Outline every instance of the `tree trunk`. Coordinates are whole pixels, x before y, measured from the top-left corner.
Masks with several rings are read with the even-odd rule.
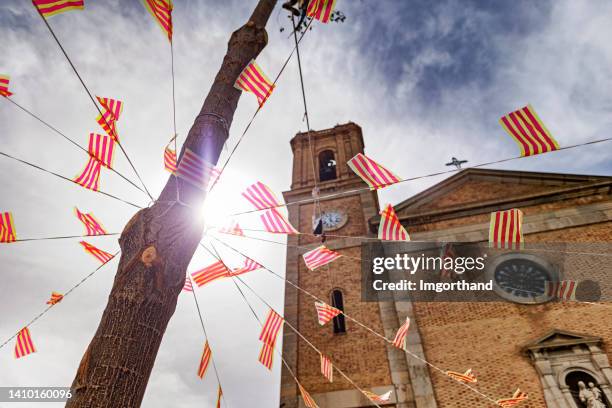
[[[98,408],[102,407],[123,408],[140,407],[161,341],[169,321],[175,310],[178,296],[184,284],[187,267],[201,239],[203,226],[200,209],[206,194],[171,175],[157,202],[150,207],[139,211],[126,225],[119,240],[122,252],[113,286],[99,326],[83,357],[72,385],[74,395],[65,406],[71,408]],[[184,144],[180,158],[187,147],[209,162],[216,163],[226,139],[241,92],[234,88],[233,84],[244,67],[262,51],[268,41],[265,27],[277,0],[260,0],[247,23],[232,34],[222,65]],[[181,201],[176,203],[177,191]]]

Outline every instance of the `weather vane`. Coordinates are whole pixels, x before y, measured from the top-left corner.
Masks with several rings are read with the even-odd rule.
[[[454,166],[458,169],[461,169],[461,165],[468,162],[467,160],[459,160],[455,157],[452,157],[452,158],[451,162],[444,164],[447,166]]]

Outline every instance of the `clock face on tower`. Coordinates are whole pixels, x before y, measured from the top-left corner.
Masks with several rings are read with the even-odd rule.
[[[345,211],[334,209],[322,212],[321,219],[322,219],[323,227],[325,231],[332,231],[337,230],[344,226],[348,220],[348,216]],[[313,227],[316,226],[318,220],[313,220]]]

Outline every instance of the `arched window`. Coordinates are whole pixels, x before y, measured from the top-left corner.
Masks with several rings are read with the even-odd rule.
[[[333,151],[329,150],[326,150],[319,153],[319,179],[321,182],[326,181],[333,180],[337,178],[336,167],[336,162],[335,157]]]
[[[593,399],[606,407],[610,407],[609,403],[606,398],[606,397],[598,386],[597,381],[589,374],[583,371],[571,371],[565,378],[565,382],[570,389],[570,392],[575,402],[578,407],[588,407],[588,400]],[[585,400],[583,401],[580,396],[581,391],[583,391],[583,397]]]
[[[346,333],[345,317],[343,314],[339,314],[339,315],[333,318],[333,326],[334,334]],[[342,311],[344,311],[343,299],[343,295],[340,289],[336,289],[332,291],[331,298],[332,306]]]

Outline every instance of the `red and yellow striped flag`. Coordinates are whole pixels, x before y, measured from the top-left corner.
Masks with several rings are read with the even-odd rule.
[[[187,274],[184,285],[182,290],[186,292],[193,292],[193,287],[191,279],[188,274]]]
[[[463,373],[456,372],[452,371],[446,371],[446,375],[460,382],[467,383],[477,383],[477,381],[476,376],[472,373],[472,369],[469,369]]]
[[[403,325],[399,328],[393,341],[393,345],[398,348],[403,350],[407,350],[407,346],[406,339],[408,331],[410,325],[410,321],[409,317],[407,317]]]
[[[248,64],[244,69],[239,76],[234,85],[234,87],[242,91],[251,92],[256,95],[260,107],[262,107],[274,89],[276,87],[263,72],[254,59]]]
[[[46,18],[63,12],[74,10],[80,10],[84,9],[84,0],[32,0],[32,2],[42,16]]]
[[[327,357],[321,354],[320,358],[321,362],[321,372],[323,375],[330,383],[333,382],[333,366],[331,360]]]
[[[378,232],[378,237],[380,240],[403,241],[410,241],[410,237],[397,216],[392,205],[388,204],[387,205],[384,210],[380,212],[381,217]]]
[[[214,185],[221,173],[215,166],[202,158],[190,149],[186,148],[179,162],[175,175],[185,181],[202,190],[206,190],[209,185]]]
[[[118,121],[122,112],[123,108],[123,102],[119,100],[114,99],[105,97],[96,96],[97,100],[102,105],[103,111],[108,112],[111,120]]]
[[[101,167],[101,162],[97,159],[93,157],[90,157],[85,167],[80,174],[75,177],[73,181],[83,187],[94,191],[98,191],[99,187],[99,183]]]
[[[522,211],[518,209],[511,209],[508,210],[491,213],[490,229],[489,234],[489,246],[493,248],[504,249],[515,249],[523,245],[522,223],[523,215]]]
[[[221,408],[221,400],[223,396],[223,392],[220,383],[218,386],[218,396],[217,401],[216,408]]]
[[[172,18],[173,4],[172,0],[143,0],[145,6],[149,12],[154,18],[160,27],[166,34],[170,42],[172,42],[173,28]]]
[[[114,158],[114,154],[115,142],[112,137],[109,136],[90,133],[89,144],[89,148],[88,150],[90,155],[98,160],[104,167],[111,168],[113,163]]]
[[[384,167],[360,152],[347,162],[348,166],[365,182],[367,183],[371,190],[379,189],[400,182],[400,178]]]
[[[6,97],[13,95],[14,94],[9,91],[9,87],[10,77],[6,75],[1,75],[0,73],[0,95]]]
[[[24,327],[17,335],[16,343],[14,351],[15,358],[20,358],[36,352],[36,349],[31,338],[30,332],[28,328]]]
[[[310,395],[302,386],[302,385],[298,383],[298,386],[305,405],[308,408],[319,408],[315,401]]]
[[[222,233],[240,236],[244,236],[244,232],[237,221],[233,220],[230,225],[219,229],[219,232]]]
[[[321,301],[316,301],[315,306],[317,313],[318,323],[322,326],[333,319],[335,317],[342,313],[342,311]]]
[[[259,340],[265,343],[274,346],[284,321],[283,317],[281,316],[272,309],[270,310],[259,337]]]
[[[276,208],[272,208],[260,215],[260,219],[261,219],[264,225],[265,231],[272,233],[289,234],[297,234],[298,232],[290,223]]]
[[[335,6],[336,0],[311,0],[308,6],[307,11],[307,16],[314,18],[324,23],[328,23],[334,10]]]
[[[63,300],[63,295],[57,292],[52,292],[52,293],[49,300],[46,303],[46,304],[51,305],[55,305]]]
[[[245,262],[243,267],[237,268],[231,271],[231,276],[235,276],[254,271],[258,269],[263,268],[263,266],[258,263],[250,258],[246,257]]]
[[[96,121],[101,127],[114,141],[119,142],[119,139],[116,126],[116,120],[112,119],[112,115],[109,111],[105,111],[102,115],[97,115]]]
[[[256,182],[256,183],[248,187],[245,191],[241,193],[255,208],[259,210],[263,210],[276,207],[281,206],[281,203],[270,188],[262,182]]]
[[[86,252],[90,253],[93,256],[99,261],[103,264],[107,263],[109,261],[113,258],[114,258],[114,255],[108,253],[102,250],[101,250],[85,241],[81,241],[80,244],[82,245]]]
[[[103,228],[99,221],[94,217],[92,213],[84,213],[80,212],[78,208],[75,207],[75,213],[78,219],[82,222],[86,229],[86,235],[92,236],[101,235],[106,235],[107,231]]]
[[[323,245],[322,245],[308,252],[303,254],[303,258],[308,269],[313,271],[318,268],[332,262],[343,255],[339,253],[329,249]]]
[[[164,166],[165,170],[166,170],[172,174],[176,174],[175,173],[177,169],[177,156],[175,150],[171,149],[169,145],[165,147],[164,154]]]
[[[268,369],[271,370],[273,363],[274,346],[273,346],[269,344],[263,343],[258,359],[258,361]]]
[[[515,141],[519,146],[521,150],[521,156],[528,156],[558,150],[559,146],[557,142],[550,133],[531,106],[532,105],[528,105],[518,110],[510,113],[504,116],[500,119],[500,124]]]
[[[209,345],[208,341],[206,341],[201,359],[198,370],[198,378],[203,379],[205,375],[208,368],[212,353]]]
[[[563,301],[569,300],[574,301],[576,300],[576,296],[577,282],[572,280],[564,280],[562,281],[545,281],[545,292],[547,296],[551,298],[555,297]]]
[[[521,402],[528,399],[528,397],[527,393],[523,392],[518,388],[517,389],[511,398],[500,399],[495,402],[500,406],[504,408],[513,407],[517,405]]]
[[[222,261],[218,261],[202,269],[191,274],[194,282],[200,287],[221,278],[230,276],[230,272]]]
[[[392,391],[388,391],[387,393],[380,395],[374,393],[369,391],[363,391],[363,392],[366,396],[369,399],[374,402],[379,403],[385,403],[389,401],[392,393]]]
[[[16,231],[14,225],[13,217],[11,212],[0,212],[0,243],[10,243],[15,242],[17,238],[16,235]]]

